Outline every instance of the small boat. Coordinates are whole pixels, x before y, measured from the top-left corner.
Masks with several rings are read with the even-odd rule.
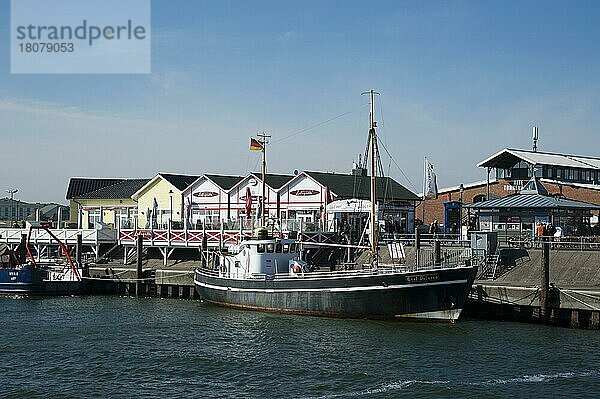
[[[27,241],[21,245],[17,251],[13,251],[3,243],[0,247],[0,294],[17,294],[21,295],[36,294],[59,294],[78,293],[82,286],[80,269],[74,265],[70,258],[66,247],[49,229],[48,225],[30,221]],[[66,264],[61,264],[50,260],[43,262],[36,261],[29,247],[29,238],[33,229],[44,229],[56,240],[67,259]]]
[[[477,272],[477,267],[467,264],[456,264],[451,267],[382,265],[378,263],[377,222],[376,206],[371,206],[371,264],[356,270],[322,272],[314,271],[310,265],[300,259],[298,242],[293,239],[269,237],[265,228],[256,229],[253,237],[242,242],[231,253],[219,253],[217,267],[210,268],[205,266],[196,268],[194,279],[195,286],[201,298],[213,304],[245,309],[334,317],[386,319],[412,319],[454,322],[460,315]],[[370,158],[374,159],[376,138],[373,117],[373,91],[371,91]],[[375,163],[371,161],[371,203],[375,203]],[[264,176],[264,142],[262,142],[263,160],[263,182]]]

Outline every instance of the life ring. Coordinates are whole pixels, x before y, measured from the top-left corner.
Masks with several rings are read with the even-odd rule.
[[[302,271],[301,267],[297,264],[294,264],[291,269],[293,274],[300,274]]]

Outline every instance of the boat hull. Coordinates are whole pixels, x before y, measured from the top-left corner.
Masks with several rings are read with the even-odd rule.
[[[0,294],[35,295],[55,295],[76,294],[84,292],[85,288],[84,282],[72,280],[48,280],[49,273],[46,269],[35,267],[25,267],[21,268],[0,268]]]
[[[28,294],[42,292],[44,291],[44,280],[47,276],[47,272],[33,267],[24,267],[22,268],[4,268],[0,269],[0,293]]]
[[[200,297],[209,302],[219,305],[248,309],[333,317],[388,319],[411,319],[432,320],[453,322],[459,317],[476,274],[477,267],[457,267],[445,269],[435,269],[411,272],[349,273],[338,273],[297,276],[276,276],[257,279],[232,279],[216,275],[211,271],[197,269],[195,275],[195,285]]]

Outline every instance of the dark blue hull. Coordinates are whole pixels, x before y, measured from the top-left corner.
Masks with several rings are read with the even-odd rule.
[[[86,284],[81,281],[58,280],[54,281],[48,281],[48,272],[45,268],[29,266],[19,268],[0,268],[0,294],[35,295],[67,295],[85,293]]]
[[[47,272],[48,271],[31,266],[27,266],[20,268],[4,268],[0,269],[0,293],[7,294],[23,294],[40,293],[44,292],[44,279],[47,278]]]

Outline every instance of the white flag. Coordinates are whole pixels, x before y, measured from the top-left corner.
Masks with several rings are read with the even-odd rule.
[[[425,158],[425,173],[424,192],[423,194],[425,199],[437,198],[438,194],[437,179],[436,175],[434,171],[434,165]]]

